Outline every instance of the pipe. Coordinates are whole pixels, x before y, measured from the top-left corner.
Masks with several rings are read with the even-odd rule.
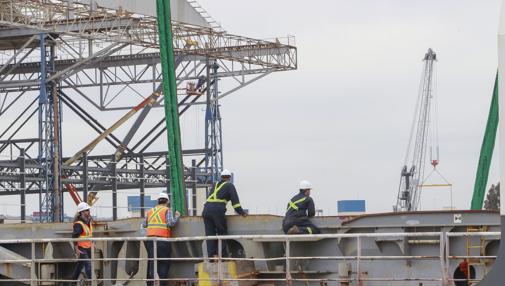
[[[148,97],[139,104],[133,108],[122,117],[109,128],[101,134],[90,143],[80,150],[71,158],[65,161],[64,165],[70,165],[81,158],[84,152],[88,152],[92,150],[96,145],[104,139],[129,119],[141,109],[148,105],[152,105],[160,94],[155,92]]]

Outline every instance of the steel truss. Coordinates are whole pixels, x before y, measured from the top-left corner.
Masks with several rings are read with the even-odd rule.
[[[99,120],[103,111],[129,110],[160,87],[161,73],[156,18],[120,10],[109,9],[61,0],[2,0],[0,6],[0,116],[6,123],[0,131],[0,195],[21,195],[21,211],[24,219],[26,195],[40,194],[40,212],[47,214],[43,219],[58,221],[63,216],[62,199],[65,184],[72,183],[84,194],[89,190],[99,191],[108,190],[139,189],[142,198],[147,188],[165,188],[168,180],[165,151],[156,150],[156,142],[163,140],[166,129],[162,113],[154,110],[163,104],[162,100],[142,111],[133,124],[126,137],[120,138],[112,133],[104,139],[116,152],[112,154],[97,156],[85,154],[78,164],[63,166],[61,136],[65,136],[65,127],[61,125],[62,109],[69,110],[99,134],[109,128]],[[274,72],[297,69],[297,52],[293,37],[261,40],[230,34],[218,29],[194,26],[173,21],[174,43],[176,58],[180,116],[194,106],[207,107],[205,126],[206,137],[200,149],[184,150],[186,187],[192,188],[193,206],[196,188],[208,186],[222,168],[222,136],[218,100]],[[26,131],[39,113],[39,134],[26,136]],[[197,92],[188,92],[187,86],[204,78],[204,83]],[[53,51],[53,55],[42,60],[41,55],[47,55],[45,50]],[[47,61],[51,61],[51,69],[47,69]],[[40,104],[45,95],[49,99]],[[113,200],[114,210],[117,202]]]

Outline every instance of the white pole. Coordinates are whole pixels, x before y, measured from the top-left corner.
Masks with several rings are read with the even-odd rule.
[[[500,197],[503,198],[505,197],[505,127],[505,94],[504,96],[505,88],[505,5],[504,7],[505,1],[503,1],[500,16],[498,34],[498,76],[499,80],[498,84],[499,100],[498,98],[499,106],[499,116],[500,120],[499,127],[499,144],[500,156],[499,160],[500,172],[500,180],[501,184],[500,191]],[[500,209],[501,216],[505,216],[505,203],[502,201]]]

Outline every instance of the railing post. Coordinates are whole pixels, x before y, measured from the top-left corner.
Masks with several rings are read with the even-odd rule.
[[[357,285],[359,285],[361,286],[361,267],[360,263],[361,251],[361,237],[359,236],[357,236],[357,259],[356,263],[357,279]]]
[[[290,241],[288,237],[286,235],[286,249],[285,253],[286,259],[286,284],[289,285],[287,286],[292,285],[292,278],[290,272]]]
[[[154,237],[153,244],[153,278],[153,286],[158,278],[159,280],[157,265],[157,258],[158,260],[157,253],[157,239],[158,238]]]
[[[447,268],[450,264],[450,258],[449,260],[450,254],[450,238],[447,234],[447,232],[444,234],[445,238],[445,249],[446,247],[445,256],[445,261]]]
[[[36,260],[35,249],[35,243],[33,242],[31,242],[31,263],[30,280],[31,280],[30,283],[31,286],[37,286],[36,265],[35,258]]]
[[[91,284],[92,286],[96,286],[97,284],[96,278],[95,275],[95,262],[94,264],[95,256],[95,242],[92,242],[91,247],[91,262],[90,260],[91,266],[91,277],[88,278],[91,279]]]
[[[221,285],[222,273],[221,274],[222,263],[221,258],[223,254],[222,251],[222,241],[220,237],[218,235],[218,264],[217,262],[218,270],[218,285]]]
[[[448,282],[448,277],[446,261],[444,253],[445,253],[445,247],[446,239],[445,232],[441,232],[440,235],[439,241],[440,245],[440,261],[441,267],[442,281],[442,285],[445,286],[449,285]]]

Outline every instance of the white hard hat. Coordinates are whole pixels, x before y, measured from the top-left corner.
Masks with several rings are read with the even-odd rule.
[[[158,199],[165,199],[169,200],[169,197],[167,193],[166,192],[162,192],[158,195]]]
[[[301,180],[303,181],[300,181],[299,185],[299,189],[301,190],[312,189],[312,185],[309,181],[305,180]]]
[[[231,171],[230,171],[226,169],[224,169],[221,173],[221,177],[226,176],[230,176],[232,175]]]
[[[90,210],[91,208],[86,202],[83,202],[79,203],[77,208],[79,213],[80,212],[87,210]]]

